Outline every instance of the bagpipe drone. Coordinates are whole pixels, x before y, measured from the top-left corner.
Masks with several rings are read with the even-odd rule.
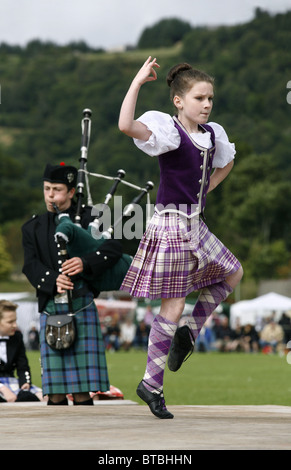
[[[144,188],[139,187],[123,180],[125,173],[123,169],[118,170],[116,178],[88,172],[87,168],[88,150],[89,146],[91,127],[91,109],[84,109],[81,127],[82,131],[80,166],[78,173],[76,193],[77,201],[77,207],[74,223],[70,218],[68,214],[60,213],[57,207],[53,206],[58,216],[58,223],[55,234],[55,239],[57,243],[66,244],[67,253],[70,258],[76,256],[81,257],[83,255],[98,251],[106,239],[113,238],[115,228],[124,218],[128,217],[134,208],[134,204],[138,204],[146,193],[149,199],[149,192],[154,186],[152,182],[148,181]],[[88,177],[89,175],[114,180],[113,184],[93,222],[85,230],[81,225],[81,216],[84,194],[84,189],[86,185],[88,205],[93,207]],[[104,232],[99,232],[100,226],[99,222],[103,213],[114,194],[120,182],[141,191],[124,210],[120,218]],[[133,257],[123,253],[121,257],[113,267],[105,269],[102,275],[93,278],[84,274],[83,278],[89,280],[96,290],[100,292],[107,291],[120,290],[119,289],[131,263]],[[150,204],[148,204],[146,209],[150,210]]]

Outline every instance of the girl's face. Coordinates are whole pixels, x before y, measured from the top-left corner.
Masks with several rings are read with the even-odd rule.
[[[54,212],[53,204],[54,202],[60,211],[67,210],[71,205],[71,200],[73,197],[75,191],[75,187],[68,191],[68,187],[64,184],[52,183],[44,181],[44,198],[47,209],[50,212]]]
[[[14,335],[17,328],[16,317],[16,311],[4,310],[0,322],[0,335],[3,336],[12,336]]]
[[[198,124],[205,124],[208,120],[212,109],[214,93],[212,83],[202,81],[200,82],[195,82],[191,88],[183,97],[175,96],[173,101],[178,111],[178,117],[188,132],[198,132]]]

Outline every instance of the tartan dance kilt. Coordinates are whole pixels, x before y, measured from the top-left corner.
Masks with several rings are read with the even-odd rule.
[[[120,289],[129,293],[134,297],[142,297],[152,299],[185,297],[190,293],[221,281],[238,270],[241,265],[237,259],[209,229],[202,219],[198,216],[188,218],[178,213],[169,213],[159,214],[155,212],[142,238],[135,256]]]
[[[107,391],[110,387],[108,376],[104,344],[97,309],[93,299],[93,295],[89,294],[81,298],[74,300],[74,312],[78,311],[74,318],[77,332],[75,343],[68,350],[56,351],[49,347],[45,339],[45,330],[47,315],[43,312],[40,317],[40,333],[42,377],[42,385],[43,395],[54,394],[62,394],[88,392]],[[69,313],[68,304],[57,304],[49,301],[46,311],[50,313],[55,310],[52,314],[60,314]]]

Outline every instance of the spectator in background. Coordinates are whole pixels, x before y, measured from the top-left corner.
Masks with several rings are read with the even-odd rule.
[[[235,330],[230,327],[228,317],[224,316],[221,316],[219,324],[214,326],[215,342],[215,348],[221,352],[228,352],[237,350],[239,346],[239,336]]]
[[[34,322],[33,324],[32,322],[31,327],[28,333],[28,348],[31,350],[39,350],[40,345],[39,340],[39,333]]]
[[[196,340],[195,345],[195,349],[200,352],[205,352],[213,350],[215,350],[215,337],[212,320],[212,314],[207,320],[201,330]]]
[[[267,352],[271,351],[273,352],[277,352],[283,349],[284,345],[284,331],[281,325],[277,323],[271,318],[268,323],[265,325],[260,334],[260,345],[263,351],[263,352]]]
[[[283,313],[278,323],[282,326],[284,333],[284,342],[287,344],[291,339],[291,320],[290,316],[285,313]]]
[[[129,350],[132,346],[134,341],[136,330],[136,326],[129,317],[121,324],[120,331],[120,344],[122,349],[126,351],[130,351]]]
[[[100,323],[101,330],[104,342],[105,346],[106,345],[106,341],[108,332],[108,328],[111,322],[111,318],[108,314]]]
[[[244,352],[258,352],[259,350],[259,336],[254,326],[250,324],[247,324],[242,327],[242,329],[240,343],[241,347]]]
[[[154,315],[150,306],[147,306],[145,314],[144,319],[145,324],[151,326],[152,323],[154,318]]]
[[[136,332],[134,342],[134,346],[135,348],[139,348],[145,351],[147,350],[148,344],[148,340],[150,329],[150,325],[145,322],[145,320],[141,320],[138,324],[136,328]]]
[[[105,338],[105,342],[106,350],[114,351],[118,351],[120,348],[120,333],[119,318],[119,314],[115,314],[111,317],[111,321],[107,324],[107,330]]]

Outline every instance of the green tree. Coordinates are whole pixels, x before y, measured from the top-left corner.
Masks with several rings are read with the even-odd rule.
[[[280,277],[280,268],[285,267],[288,263],[290,259],[290,254],[287,249],[283,240],[277,240],[271,243],[263,243],[259,240],[254,240],[251,246],[248,259],[244,267],[245,270],[250,276],[256,280],[265,279],[272,279]]]
[[[6,280],[10,275],[12,271],[12,268],[11,257],[7,250],[6,245],[4,238],[0,232],[0,280]]]
[[[153,26],[145,29],[141,35],[140,39],[138,41],[137,47],[140,49],[154,48],[161,47],[170,47],[182,40],[185,35],[191,30],[191,25],[187,22],[174,18],[170,19],[165,19],[160,21]]]

